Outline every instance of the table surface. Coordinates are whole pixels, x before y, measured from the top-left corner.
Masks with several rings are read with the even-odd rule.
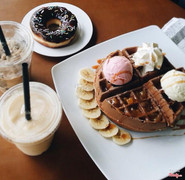
[[[4,180],[7,179],[35,179],[46,179],[44,180],[55,179],[76,179],[106,179],[104,176],[89,156],[81,144],[64,113],[61,125],[56,133],[54,140],[48,151],[41,155],[36,157],[30,157],[23,154],[12,144],[0,137],[0,178]],[[185,18],[185,10],[171,1],[169,0],[152,0],[148,1],[144,0],[134,0],[130,1],[126,0],[87,0],[89,1],[81,0],[76,1],[74,0],[64,0],[61,2],[69,3],[79,7],[87,13],[91,19],[93,23],[94,30],[92,38],[84,49],[109,39],[128,32],[151,25],[158,25],[160,28],[173,17],[180,17]],[[41,0],[33,0],[29,1],[21,0],[1,0],[0,5],[0,20],[9,20],[21,22],[26,13],[38,5],[53,1]],[[41,82],[46,84],[53,88],[54,87],[51,74],[51,68],[56,64],[66,59],[68,57],[62,57],[56,58],[43,56],[33,52],[31,71],[31,80]]]

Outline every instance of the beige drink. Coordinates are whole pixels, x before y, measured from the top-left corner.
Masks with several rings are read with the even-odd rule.
[[[54,90],[47,86],[41,83],[35,82],[30,82],[30,91],[31,113],[31,120],[26,120],[25,115],[24,108],[24,104],[23,87],[22,83],[15,86],[11,88],[3,94],[0,100],[0,132],[2,136],[13,143],[24,153],[31,156],[39,155],[48,149],[52,141],[55,132],[59,126],[61,120],[62,112],[61,104]]]
[[[14,85],[19,83],[22,82],[22,63],[27,62],[29,67],[30,66],[32,54],[33,44],[33,39],[32,35],[28,29],[24,26],[18,23],[10,21],[0,21],[0,24],[2,28],[4,34],[6,38],[7,43],[10,50],[11,54],[10,56],[6,56],[2,45],[0,42],[0,94],[4,92],[8,89]]]

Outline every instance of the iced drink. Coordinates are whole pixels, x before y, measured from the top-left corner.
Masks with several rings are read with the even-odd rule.
[[[61,120],[62,112],[61,104],[54,90],[47,86],[41,83],[35,82],[30,82],[30,91],[31,113],[31,120],[26,120],[25,116],[24,107],[24,102],[23,87],[22,83],[16,85],[8,90],[1,96],[0,101],[0,132],[3,137],[9,141],[13,143],[24,153],[31,156],[39,155],[48,149],[52,141],[54,135],[56,131],[59,126]]]
[[[11,54],[10,56],[7,56],[4,51],[2,44],[0,42],[0,94],[4,93],[5,91],[14,85],[19,83],[22,82],[22,63],[27,62],[30,67],[33,45],[33,38],[31,32],[24,26],[18,23],[10,21],[0,21],[0,24],[2,28],[4,34]]]

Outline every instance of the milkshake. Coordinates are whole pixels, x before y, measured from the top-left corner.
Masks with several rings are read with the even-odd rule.
[[[0,42],[0,94],[4,93],[5,91],[14,85],[19,83],[22,82],[22,63],[27,62],[29,67],[30,66],[32,54],[33,44],[33,38],[31,32],[24,26],[18,23],[11,21],[0,21],[0,24],[2,28],[5,37],[11,54],[10,56],[7,56],[4,51],[2,44]]]
[[[62,113],[62,109],[61,104],[54,90],[47,86],[41,83],[35,82],[30,82],[30,91],[31,113],[31,120],[27,120],[25,117],[24,104],[23,83],[16,85],[8,90],[1,96],[0,101],[0,132],[3,137],[9,141],[13,143],[24,153],[31,156],[35,156],[41,154],[48,149],[52,141],[54,135],[59,126],[61,119]]]

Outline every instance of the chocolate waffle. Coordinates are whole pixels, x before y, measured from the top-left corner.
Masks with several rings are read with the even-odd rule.
[[[102,111],[114,122],[120,126],[135,131],[149,132],[150,131],[162,130],[169,126],[173,127],[184,107],[182,103],[170,100],[165,94],[161,88],[160,83],[161,75],[150,80],[146,83],[141,86],[136,88],[105,99],[101,105]]]
[[[108,55],[107,58],[119,55],[125,56],[131,61],[133,68],[133,76],[132,80],[128,83],[121,86],[115,86],[108,82],[105,78],[102,71],[102,67],[104,62],[106,58],[101,60],[103,61],[98,68],[96,72],[94,84],[95,88],[95,96],[98,104],[101,109],[112,121],[120,126],[134,131],[147,132],[159,130],[162,130],[169,126],[173,126],[178,118],[179,115],[184,108],[182,104],[171,100],[167,97],[161,88],[160,83],[161,75],[174,68],[172,64],[164,57],[163,65],[160,70],[155,69],[153,72],[147,72],[144,76],[140,73],[141,67],[135,67],[134,63],[132,60],[132,56],[136,51],[138,47],[134,47],[130,48],[127,48],[120,51],[119,50]]]
[[[109,54],[106,58],[102,59],[102,62],[97,69],[95,77],[94,85],[95,87],[95,93],[96,99],[98,103],[99,104],[105,100],[107,98],[117,94],[121,93],[125,91],[139,86],[146,82],[150,79],[159,75],[163,74],[172,69],[174,69],[174,66],[169,62],[165,56],[164,57],[163,64],[160,70],[154,69],[156,70],[148,72],[144,75],[141,74],[142,67],[136,67],[132,59],[132,55],[137,51],[137,47],[129,47],[131,48],[126,48],[122,50],[123,51],[118,50]],[[108,58],[110,58],[114,56],[124,56],[128,58],[131,62],[133,67],[133,75],[132,80],[128,83],[121,86],[112,85],[111,83],[106,80],[103,74],[102,69],[104,61]]]

